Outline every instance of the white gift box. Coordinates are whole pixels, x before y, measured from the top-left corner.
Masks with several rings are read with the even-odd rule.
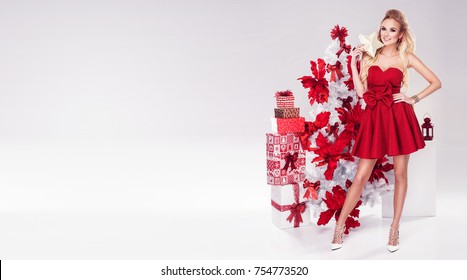
[[[310,210],[307,204],[308,199],[303,198],[304,194],[306,190],[303,187],[303,183],[294,183],[280,186],[271,186],[271,197],[272,219],[273,224],[274,224],[280,228],[302,227],[311,224],[310,214]]]

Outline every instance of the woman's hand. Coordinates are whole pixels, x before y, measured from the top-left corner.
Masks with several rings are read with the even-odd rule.
[[[393,94],[393,99],[395,104],[396,103],[404,102],[412,105],[415,104],[415,100],[412,98],[407,96],[403,93],[396,93],[398,94]]]
[[[355,66],[356,68],[357,62],[358,61],[360,61],[362,59],[363,55],[363,51],[364,51],[363,47],[364,45],[362,44],[360,44],[352,50],[352,57],[351,66]]]

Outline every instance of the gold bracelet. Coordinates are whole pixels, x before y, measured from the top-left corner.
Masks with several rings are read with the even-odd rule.
[[[420,97],[419,99],[418,95],[415,95],[410,98],[414,99],[415,103],[418,103],[420,101]]]

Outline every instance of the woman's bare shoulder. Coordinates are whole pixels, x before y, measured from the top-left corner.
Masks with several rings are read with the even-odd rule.
[[[410,52],[407,54],[408,64],[408,68],[412,68],[413,66],[421,63],[421,61],[414,53]]]

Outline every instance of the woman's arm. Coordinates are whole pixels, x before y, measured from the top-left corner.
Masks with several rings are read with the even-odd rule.
[[[411,67],[413,68],[425,78],[429,83],[429,85],[423,90],[415,96],[414,97],[416,100],[418,96],[419,101],[420,100],[428,96],[434,92],[435,91],[441,88],[442,84],[438,77],[425,65],[423,63],[417,56],[413,54],[409,54],[408,56],[409,64],[409,68]]]
[[[357,61],[357,57],[363,58],[360,60],[366,59],[366,54],[363,50],[363,45],[359,45],[353,52],[352,54],[352,58],[351,67],[353,79],[354,87],[358,96],[362,98],[364,93],[367,91],[367,81],[365,81],[365,83],[362,82],[356,66]]]
[[[354,67],[352,67],[353,79],[354,87],[358,96],[362,99],[363,95],[367,90],[367,81],[365,81],[365,83],[362,82],[356,66]]]
[[[423,90],[419,93],[411,97],[406,96],[404,93],[394,94],[395,103],[401,102],[405,102],[410,104],[414,104],[433,93],[435,91],[441,88],[442,84],[438,77],[425,65],[423,63],[418,57],[413,54],[408,54],[409,63],[408,67],[413,68],[429,82],[429,85]]]

